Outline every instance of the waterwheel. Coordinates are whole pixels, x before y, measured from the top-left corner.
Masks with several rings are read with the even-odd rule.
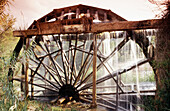
[[[97,91],[97,104],[113,110],[116,108],[116,94],[126,93],[123,88],[123,84],[119,78],[118,74],[119,75],[147,62],[149,61],[145,59],[143,60],[137,62],[139,63],[132,64],[127,67],[123,69],[118,69],[115,71],[112,64],[113,59],[118,61],[119,55],[115,56],[129,40],[127,32],[115,32],[111,33],[105,32],[104,33],[94,34],[90,33],[84,34],[63,34],[43,36],[35,36],[28,41],[30,45],[25,51],[25,57],[26,61],[22,64],[28,64],[28,84],[30,84],[30,93],[28,94],[31,98],[38,99],[45,97],[47,101],[62,103],[66,103],[70,101],[79,101],[91,103],[93,98],[92,94],[93,78],[93,74],[94,52],[95,42],[94,38],[96,38],[96,68],[97,74],[96,83],[98,88]],[[110,42],[115,42],[116,44],[110,49]],[[128,110],[120,106],[117,107],[122,110]],[[115,96],[108,97],[108,95],[113,95]],[[18,81],[24,82],[24,79]],[[116,85],[111,87],[107,85]],[[109,100],[104,98],[110,98]],[[109,90],[106,89],[108,86]]]
[[[126,86],[122,81],[120,75],[150,61],[152,59],[144,59],[136,61],[132,64],[128,62],[126,68],[124,64],[120,68],[118,62],[121,56],[121,54],[126,56],[127,50],[133,50],[126,46],[131,42],[133,42],[135,48],[137,43],[142,48],[145,56],[147,55],[148,39],[145,35],[138,34],[134,31],[132,31],[134,24],[130,30],[130,31],[112,31],[105,26],[101,30],[99,26],[102,21],[105,25],[110,24],[111,28],[114,28],[114,21],[125,21],[125,19],[110,11],[93,7],[81,5],[76,6],[68,7],[54,10],[50,13],[36,21],[29,27],[27,31],[15,31],[15,36],[25,37],[24,55],[22,59],[23,68],[22,73],[25,78],[19,78],[13,77],[13,80],[21,81],[21,91],[24,91],[22,86],[24,86],[26,95],[31,97],[33,99],[43,99],[54,103],[56,102],[65,104],[71,101],[79,101],[87,103],[95,103],[97,99],[97,104],[112,110],[118,109],[125,111],[131,109],[135,109],[131,102],[123,101],[119,97],[120,94],[139,93],[137,87],[134,92],[134,86],[131,91],[126,89],[132,86]],[[146,25],[147,26],[145,22],[135,22],[137,29]],[[70,12],[73,11],[74,15],[63,14],[66,12]],[[108,30],[112,32],[104,32]],[[82,19],[78,17],[83,16]],[[129,22],[130,25],[134,23]],[[95,30],[101,31],[99,33]],[[155,21],[149,21],[149,23]],[[119,30],[122,28],[118,27]],[[123,22],[118,24],[123,24]],[[121,103],[126,103],[122,105]]]

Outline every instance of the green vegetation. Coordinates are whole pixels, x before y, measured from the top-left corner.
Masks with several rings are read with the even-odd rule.
[[[18,92],[15,90],[13,89],[15,88],[12,83],[8,81],[8,76],[7,78],[9,66],[10,67],[14,68],[10,65],[11,56],[12,58],[12,53],[19,39],[20,38],[17,38],[13,37],[13,32],[12,34],[13,29],[12,26],[14,25],[15,21],[15,20],[12,15],[8,14],[9,13],[4,13],[6,9],[10,5],[11,1],[5,0],[1,0],[0,3],[0,110],[3,111],[12,111],[10,110],[19,111],[27,111],[31,106],[38,111],[40,110],[44,110],[49,111],[45,109],[49,109],[51,108],[47,108],[47,106],[42,103],[39,103],[35,101],[20,101],[19,97],[18,96]],[[14,57],[13,60],[15,60]],[[16,66],[15,68],[17,68]]]
[[[126,72],[126,73],[121,75],[121,78],[124,83],[128,84],[132,83],[136,83],[136,72],[132,71],[128,71],[130,72]],[[154,72],[145,72],[148,74],[144,74],[139,71],[139,81],[140,83],[145,82],[155,82]],[[143,76],[144,75],[146,76]]]
[[[163,84],[167,87],[163,87],[159,85],[157,85],[157,88],[156,97],[143,98],[145,99],[143,101],[144,105],[145,111],[170,111],[170,92],[169,94],[170,86],[170,79],[168,78],[161,78],[160,82],[162,83],[160,84]],[[154,68],[156,69],[160,69],[165,71],[168,75],[169,77],[170,75],[169,71],[168,66],[170,63],[170,59],[168,58],[167,57],[166,61],[160,61],[162,62],[154,61]],[[162,102],[163,101],[165,102]]]

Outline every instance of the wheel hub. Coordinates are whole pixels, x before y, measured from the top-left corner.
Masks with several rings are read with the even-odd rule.
[[[62,86],[59,91],[60,98],[65,98],[66,99],[65,102],[68,102],[74,100],[79,101],[79,94],[77,90],[76,91],[76,87],[75,89],[72,85],[68,84],[66,84]]]

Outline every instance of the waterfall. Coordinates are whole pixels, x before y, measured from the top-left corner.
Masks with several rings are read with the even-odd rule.
[[[128,93],[117,96],[119,99],[119,106],[124,105],[124,109],[125,108],[131,111],[132,111],[136,109],[139,110],[143,110],[142,107],[139,107],[139,104],[141,104],[141,100],[143,97],[143,93],[141,96],[140,91],[146,90],[150,90],[152,84],[151,83],[149,79],[150,75],[152,74],[152,70],[149,64],[150,63],[143,64],[145,65],[137,66],[138,62],[146,58],[142,51],[141,47],[134,41],[129,38],[131,37],[127,38],[130,39],[120,50],[116,50],[115,55],[114,55],[106,62],[103,64],[107,67],[103,67],[102,70],[98,71],[100,77],[103,76],[109,75],[109,72],[113,72],[118,70],[119,69],[123,69],[126,67],[130,67],[135,64],[136,64],[136,68],[133,69],[123,74],[118,76],[118,81],[124,91]],[[113,32],[104,32],[102,36],[104,39],[101,46],[100,50],[105,57],[112,53],[112,52],[120,43],[127,35],[125,32],[119,31],[115,31]],[[102,86],[113,86],[111,87],[104,88],[102,89],[98,89],[99,92],[115,93],[116,91],[116,85],[112,78],[108,80],[99,85]],[[149,36],[142,30],[143,31],[138,31],[137,34],[143,34],[142,36],[146,37],[147,36],[149,40],[149,41],[153,41],[153,37],[152,32]],[[113,96],[113,101],[117,100],[116,99],[116,95]],[[128,92],[138,92],[134,94],[129,94]],[[126,101],[126,104],[125,102],[121,101]],[[117,91],[121,92],[120,90]],[[115,78],[117,81],[116,77]],[[136,106],[137,103],[137,108]]]
[[[110,42],[110,33],[108,32],[104,32],[104,38],[105,38],[102,43],[102,52],[105,57],[106,57],[111,53]],[[112,59],[111,59],[106,62],[108,63],[105,63],[105,65],[109,70],[111,73],[110,66],[114,65],[112,63]],[[104,82],[105,87],[106,86],[111,85],[111,80],[108,80]],[[107,70],[106,69],[105,67],[103,70],[104,75],[108,75],[109,74]],[[110,91],[110,89],[106,89],[105,91]]]
[[[141,98],[140,95],[139,81],[139,73],[137,64],[138,58],[137,60],[137,55],[136,50],[137,52],[136,48],[136,44],[134,40],[133,42],[131,39],[131,49],[135,63],[136,63],[136,69],[135,67],[136,75],[136,83],[137,97],[137,104],[139,104],[139,99]],[[137,106],[137,110],[140,110],[140,108],[141,107]]]

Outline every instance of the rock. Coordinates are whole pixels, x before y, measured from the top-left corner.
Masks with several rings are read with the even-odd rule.
[[[65,100],[65,98],[60,98],[57,102],[58,104],[62,104]]]

